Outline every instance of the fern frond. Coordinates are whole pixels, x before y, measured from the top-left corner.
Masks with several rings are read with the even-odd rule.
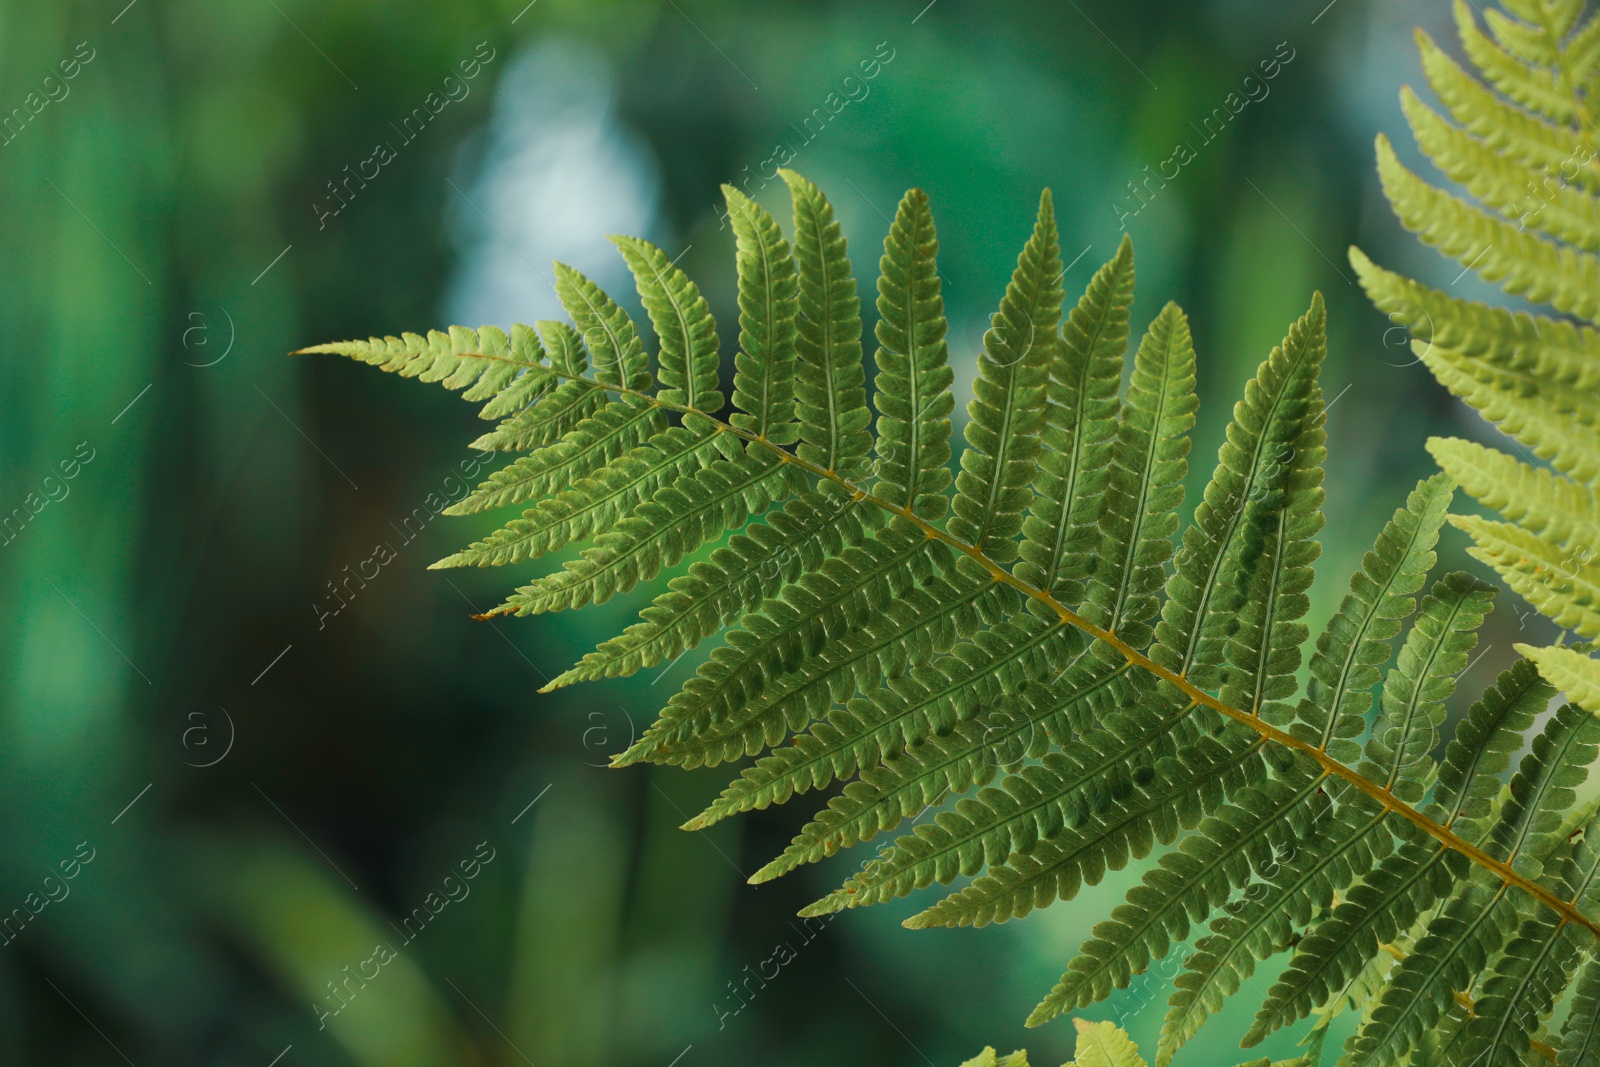
[[[493,472],[475,491],[443,512],[448,515],[464,515],[516,504],[553,494],[559,489],[596,472],[665,428],[665,421],[658,407],[626,399],[609,402],[566,432],[561,438]]]
[[[1577,181],[1592,192],[1600,188],[1600,175],[1586,167],[1569,165],[1585,143],[1578,132],[1545,121],[1505,102],[1470,75],[1422,30],[1416,33],[1423,69],[1431,87],[1458,123],[1506,159],[1537,170],[1543,175]]]
[[[1454,0],[1453,11],[1464,50],[1468,57],[1498,91],[1515,102],[1557,124],[1566,125],[1575,119],[1575,102],[1550,73],[1535,63],[1554,63],[1559,57],[1558,47],[1534,32],[1502,18],[1493,24],[1496,30],[1511,37],[1516,56],[1478,29],[1471,7],[1463,0]]]
[[[792,195],[795,233],[794,254],[798,270],[799,319],[796,341],[797,366],[794,387],[800,424],[800,444],[795,453],[802,459],[846,479],[855,479],[866,470],[871,443],[862,354],[859,296],[847,256],[846,243],[829,202],[812,183],[791,171],[779,170]]]
[[[628,315],[577,271],[558,268],[558,292],[573,322],[374,340],[325,348],[465,391],[501,422],[479,446],[527,451],[454,509],[521,508],[523,514],[440,565],[517,563],[571,545],[577,558],[523,583],[503,609],[529,613],[577,608],[670,576],[637,621],[550,684],[623,676],[722,638],[617,764],[713,765],[756,757],[689,828],[828,788],[819,812],[753,880],[765,881],[902,827],[892,843],[806,914],[832,912],[971,877],[906,925],[983,925],[1028,915],[1161,848],[1160,857],[1029,1020],[1095,1003],[1203,925],[1157,1050],[1158,1067],[1270,956],[1297,948],[1251,1039],[1315,1009],[1312,1060],[1339,1010],[1369,1011],[1354,1050],[1388,1064],[1414,1052],[1457,1057],[1494,1015],[1506,1032],[1482,1038],[1514,1056],[1573,973],[1572,948],[1600,931],[1600,906],[1563,818],[1595,749],[1591,715],[1568,704],[1535,742],[1503,800],[1500,779],[1557,683],[1589,704],[1592,662],[1579,650],[1543,650],[1505,674],[1459,725],[1434,776],[1445,706],[1489,602],[1486,587],[1446,574],[1411,622],[1452,490],[1446,475],[1424,481],[1380,536],[1313,652],[1305,626],[1323,504],[1325,310],[1319,296],[1247,384],[1191,522],[1178,517],[1195,408],[1195,349],[1181,310],[1163,308],[1125,367],[1134,265],[1125,243],[1061,323],[1059,238],[1048,192],[983,344],[958,476],[948,476],[951,381],[931,215],[920,192],[903,199],[880,260],[876,426],[868,406],[858,298],[840,225],[815,185],[786,173],[796,216],[792,245],[759,205],[728,191],[738,259],[740,328],[731,413],[722,414],[715,325],[695,286],[651,244],[618,237],[660,344],[658,375]],[[1600,468],[1600,334],[1589,327],[1467,304],[1356,260],[1365,285],[1410,327],[1419,354],[1451,388],[1564,472],[1560,480],[1473,446],[1443,442],[1435,450],[1472,491],[1529,530],[1493,533],[1531,562],[1584,549]],[[1440,164],[1507,212],[1517,166],[1562,174],[1562,127],[1519,111],[1438,58],[1428,64],[1462,130],[1411,107]],[[1489,49],[1536,51],[1529,27],[1544,26],[1565,87],[1600,76],[1600,31],[1553,32],[1567,11],[1519,0],[1521,24],[1492,19]],[[1546,212],[1551,240],[1520,234],[1495,262],[1539,295],[1539,270],[1586,247],[1587,183]],[[1474,206],[1445,204],[1390,173],[1443,246],[1455,221],[1502,239],[1505,227]],[[1372,694],[1397,636],[1404,639],[1369,729]],[[1491,998],[1476,1017],[1453,997]],[[1498,976],[1479,991],[1473,968]],[[1295,682],[1308,653],[1310,687]]]
[[[1372,702],[1370,687],[1378,681],[1378,669],[1391,655],[1390,643],[1415,608],[1414,595],[1434,563],[1434,547],[1455,487],[1445,475],[1438,475],[1420,482],[1403,508],[1397,510],[1351,581],[1351,590],[1320,636],[1310,666],[1311,675],[1306,694],[1294,710],[1290,732],[1344,763],[1357,759],[1361,747],[1351,739],[1365,732],[1365,715]]]
[[[932,736],[860,776],[806,826],[781,856],[753,875],[752,882],[764,882],[876,835],[951,795],[961,794],[992,781],[1003,764],[1044,756],[1050,738],[1063,736],[1060,721],[1117,715],[1116,708],[1135,699],[1139,678],[1126,663],[1112,667],[1086,659],[1074,665],[1059,684],[1026,686],[1014,697],[1012,706],[957,723],[949,736]],[[1097,732],[1080,736],[1074,746],[1074,759],[1081,769],[1087,751],[1116,742]],[[1103,768],[1130,754],[1135,746],[1117,745],[1115,758],[1099,752]],[[1147,747],[1160,739],[1146,731],[1136,743]],[[913,918],[907,925],[923,925]]]
[[[869,619],[793,671],[785,672],[737,711],[693,734],[662,742],[659,754],[680,762],[697,753],[721,751],[718,762],[760,752],[822,717],[834,703],[848,699],[853,692],[870,692],[886,680],[900,677],[915,663],[925,662],[932,654],[949,652],[958,639],[971,638],[983,621],[1005,615],[998,602],[1007,595],[991,579],[956,570],[913,587],[887,605],[881,617]]]
[[[1546,303],[1563,312],[1594,322],[1600,309],[1600,259],[1528,233],[1424,182],[1400,163],[1388,139],[1379,134],[1377,145],[1380,178],[1385,192],[1402,223],[1424,241],[1492,283],[1498,283],[1508,294]]]
[[[523,405],[531,399],[529,394],[554,383],[545,365],[545,354],[537,338],[529,327],[518,325],[509,336],[496,326],[485,326],[476,331],[455,326],[447,333],[433,329],[426,337],[412,333],[360,341],[338,342],[307,347],[294,354],[337,354],[373,365],[384,371],[429,382],[438,382],[453,390],[465,390],[462,398],[473,401],[491,400],[516,383],[517,396]],[[508,410],[485,410],[484,418],[501,418]]]
[[[1501,432],[1527,446],[1537,457],[1544,459],[1569,476],[1588,483],[1600,476],[1600,440],[1596,434],[1598,402],[1583,392],[1566,394],[1576,398],[1559,408],[1528,387],[1526,376],[1473,363],[1443,348],[1421,348],[1417,353],[1442,385],[1474,407]]]
[[[786,586],[781,595],[747,616],[672,699],[659,720],[614,764],[624,765],[647,758],[693,766],[718,763],[742,754],[742,748],[725,756],[725,746],[675,756],[670,748],[677,741],[695,737],[714,722],[726,721],[763,692],[771,677],[792,670],[826,643],[830,635],[853,630],[936,569],[948,568],[948,554],[907,523],[893,523],[876,537],[826,559]]]
[[[1206,687],[1221,681],[1224,642],[1249,589],[1251,572],[1288,493],[1317,493],[1316,486],[1286,486],[1286,474],[1301,438],[1323,419],[1322,403],[1316,377],[1325,354],[1325,306],[1317,293],[1308,312],[1294,324],[1282,345],[1273,351],[1246,387],[1218,454],[1219,461],[1176,556],[1173,575],[1169,579],[1151,660]]]
[[[968,446],[962,454],[949,532],[998,564],[1011,562],[1019,552],[1014,538],[1022,527],[1022,513],[1031,499],[1045,411],[1044,400],[1049,364],[1060,341],[1057,333],[1062,299],[1059,245],[1052,200],[1047,190],[1042,197],[1033,233],[1023,250],[999,308],[986,332],[965,433]]]
[[[885,241],[878,285],[876,405],[879,411],[875,493],[890,505],[902,507],[931,522],[943,518],[948,506],[946,491],[953,480],[949,471],[953,373],[949,367],[945,338],[947,330],[936,262],[938,245],[927,196],[920,190],[910,190],[902,200]]]
[[[1526,166],[1508,159],[1478,139],[1443,119],[1408,88],[1402,89],[1401,105],[1420,148],[1443,174],[1470,191],[1478,201],[1514,222],[1530,225],[1551,236],[1590,252],[1600,251],[1600,202],[1594,195],[1571,188],[1547,176],[1531,185]]]

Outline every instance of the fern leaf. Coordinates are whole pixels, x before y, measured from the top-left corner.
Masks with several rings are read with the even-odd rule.
[[[1475,1000],[1465,1035],[1490,1067],[1515,1067],[1525,1062],[1531,1040],[1549,1016],[1557,1000],[1571,980],[1581,949],[1592,949],[1593,940],[1580,940],[1588,935],[1547,911],[1536,912],[1524,920],[1483,986],[1483,995]],[[1562,896],[1580,903],[1593,903],[1600,894],[1600,849],[1595,849],[1585,835],[1568,865]],[[1589,734],[1588,760],[1593,760],[1593,740],[1600,727],[1589,714],[1579,713]]]
[[[517,325],[510,336],[496,326],[485,326],[476,331],[453,326],[448,333],[433,330],[425,337],[414,333],[357,341],[328,343],[299,350],[294,354],[338,354],[372,365],[387,372],[439,383],[452,390],[466,390],[463,398],[473,401],[491,399],[525,377],[523,388],[543,388],[551,382],[539,341],[527,326]],[[495,411],[483,417],[498,418],[504,411]]]
[[[1041,199],[1037,221],[984,340],[974,398],[968,407],[969,421],[948,531],[997,563],[1008,563],[1018,555],[1014,539],[1021,529],[1023,512],[1031,498],[1045,412],[1044,402],[1049,362],[1059,341],[1057,333],[1062,298],[1060,254],[1053,204],[1047,190]]]
[[[1444,386],[1477,410],[1503,433],[1527,446],[1533,453],[1575,479],[1590,481],[1600,475],[1600,443],[1595,428],[1600,422],[1600,402],[1584,393],[1568,393],[1569,403],[1560,408],[1531,388],[1527,376],[1477,365],[1445,349],[1413,346],[1415,351]]]
[[[1173,672],[1186,675],[1198,686],[1211,687],[1220,682],[1224,641],[1248,592],[1249,580],[1271,519],[1282,505],[1282,478],[1293,447],[1310,424],[1322,420],[1320,392],[1315,379],[1325,353],[1325,308],[1319,293],[1306,314],[1292,326],[1282,345],[1274,349],[1247,387],[1218,454],[1219,461],[1175,558],[1175,573],[1169,578],[1151,659]]]
[[[1600,501],[1589,487],[1518,461],[1508,454],[1456,438],[1431,438],[1427,446],[1441,468],[1485,507],[1499,511],[1506,519],[1566,553],[1582,554],[1587,546],[1600,532]]]
[[[740,411],[730,416],[730,423],[778,445],[791,445],[799,439],[799,425],[795,422],[794,357],[798,308],[798,283],[794,259],[777,223],[767,211],[730,185],[723,187],[737,244],[738,296],[740,311],[740,349],[735,359],[733,404]]]
[[[1600,1064],[1600,959],[1591,958],[1584,965],[1573,992],[1570,1013],[1562,1029],[1558,1059],[1562,1067],[1595,1067]]]
[[[1344,762],[1354,762],[1361,749],[1352,739],[1365,731],[1365,715],[1372,702],[1370,687],[1379,680],[1378,668],[1391,656],[1391,641],[1415,607],[1414,596],[1435,560],[1433,550],[1454,490],[1444,474],[1420,482],[1402,509],[1398,509],[1350,582],[1350,592],[1319,637],[1310,664],[1311,677],[1304,697],[1295,709],[1289,732]]]
[[[784,588],[783,593],[743,619],[741,628],[728,633],[725,646],[716,650],[664,709],[661,718],[625,753],[612,762],[621,767],[647,758],[693,766],[725,760],[720,751],[690,752],[680,759],[661,749],[666,741],[694,736],[711,723],[729,718],[760,694],[774,676],[797,668],[805,657],[815,653],[830,635],[855,629],[935,568],[947,567],[949,552],[906,522],[894,522],[876,537],[826,560]]]
[[[497,610],[526,615],[563,610],[605,601],[648,580],[730,528],[742,527],[752,513],[758,513],[806,487],[795,468],[764,447],[752,446],[736,458],[716,460],[688,477],[662,488],[597,539],[597,543],[558,571],[520,588]]]
[[[648,358],[634,322],[616,302],[582,273],[564,264],[555,263],[555,287],[557,295],[576,327],[589,353],[598,381],[611,385],[639,391],[647,390],[650,385]]]
[[[464,515],[521,503],[548,495],[599,470],[666,427],[659,408],[630,398],[608,403],[564,434],[560,439],[497,470],[472,493],[443,512],[448,515]]]
[[[1369,872],[1300,944],[1288,968],[1271,989],[1254,1022],[1240,1043],[1251,1047],[1282,1026],[1291,1024],[1331,998],[1365,963],[1379,954],[1381,945],[1393,941],[1465,873],[1445,863],[1449,851],[1432,842],[1408,842]]]
[[[1405,959],[1395,967],[1377,1003],[1367,1013],[1361,1030],[1347,1041],[1344,1065],[1395,1065],[1456,1007],[1453,992],[1468,989],[1486,964],[1495,957],[1514,929],[1516,916],[1507,885],[1493,887],[1471,884],[1449,901]]]
[[[1452,516],[1452,523],[1467,532],[1475,543],[1468,553],[1493,568],[1512,589],[1558,625],[1589,638],[1600,637],[1600,565],[1592,562],[1596,551],[1586,547],[1576,552],[1566,552],[1515,524],[1489,521],[1476,516]]]
[[[1600,308],[1600,259],[1530,234],[1424,182],[1400,163],[1387,139],[1380,135],[1377,142],[1379,173],[1386,196],[1407,229],[1490,282],[1499,284],[1507,293],[1543,303],[1592,322]]]
[[[1099,522],[1117,448],[1117,395],[1128,338],[1134,279],[1132,241],[1125,235],[1115,256],[1097,271],[1079,302],[1062,325],[1063,340],[1050,367],[1047,406],[1035,498],[1023,526],[1024,539],[1015,573],[1024,581],[1068,603],[1080,602],[1101,541]],[[1151,418],[1150,385],[1155,384],[1155,417],[1181,405],[1167,396],[1172,383],[1160,372],[1170,365],[1182,366],[1183,355],[1172,351],[1177,341],[1168,321],[1163,342],[1150,358],[1157,365],[1153,384],[1149,367],[1134,379],[1141,386],[1142,416]],[[1181,424],[1182,412],[1173,411],[1169,431],[1186,442],[1187,425]],[[1185,447],[1174,444],[1172,455]]]
[[[627,515],[669,476],[709,461],[719,444],[715,428],[687,425],[665,429],[646,445],[630,450],[617,460],[552,497],[548,497],[484,539],[432,565],[434,569],[468,566],[504,566],[554,551],[575,540],[583,540]]]
[[[1600,716],[1600,663],[1590,656],[1573,649],[1560,647],[1540,648],[1518,645],[1518,650],[1536,663],[1540,672],[1550,684],[1567,695],[1573,702],[1596,716]]]
[[[878,289],[876,405],[880,413],[877,423],[877,496],[930,522],[943,518],[948,506],[946,492],[952,480],[949,470],[953,372],[949,369],[945,337],[947,331],[936,261],[938,245],[927,195],[914,188],[903,197],[884,245]]]
[[[865,472],[871,443],[862,356],[859,296],[847,256],[846,243],[829,202],[812,183],[791,171],[779,170],[790,189],[793,204],[800,315],[796,340],[798,360],[794,387],[800,424],[799,458],[851,480]]]
[[[1520,659],[1502,673],[1469,710],[1446,749],[1445,757],[1440,767],[1434,801],[1428,810],[1444,823],[1471,827],[1488,817],[1495,797],[1500,788],[1500,776],[1510,765],[1510,760],[1538,715],[1545,710],[1556,690],[1543,680],[1532,661]]]
[[[669,583],[670,588],[641,612],[641,621],[586,655],[579,664],[547,684],[544,692],[580,681],[626,676],[680,655],[777,593],[785,584],[866,538],[866,529],[857,512],[859,504],[822,492],[808,492],[796,497],[762,523],[754,524]]]
[[[694,283],[674,265],[664,251],[646,240],[616,235],[610,239],[617,245],[635,278],[638,292],[659,338],[658,375],[662,387],[657,398],[663,402],[715,415],[724,403],[718,387],[719,341],[709,306]]]
[[[1160,608],[1156,597],[1170,556],[1190,444],[1188,432],[1193,425],[1197,403],[1193,393],[1194,354],[1186,319],[1175,304],[1168,304],[1153,322],[1136,355],[1133,373],[1118,423],[1106,480],[1109,505],[1103,513],[1098,565],[1092,579],[1089,617],[1137,648],[1146,647],[1152,634],[1150,622]],[[1095,455],[1085,459],[1104,465]]]

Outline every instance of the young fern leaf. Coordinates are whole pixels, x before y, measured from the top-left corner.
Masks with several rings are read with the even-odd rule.
[[[1436,438],[1429,446],[1441,466],[1505,523],[1474,516],[1451,517],[1474,541],[1472,552],[1541,613],[1584,639],[1600,638],[1600,514],[1595,503],[1600,480],[1600,334],[1594,327],[1600,306],[1600,155],[1592,120],[1600,58],[1600,16],[1572,0],[1508,0],[1505,11],[1485,11],[1486,35],[1469,5],[1457,0],[1453,8],[1464,51],[1487,87],[1420,37],[1425,72],[1459,128],[1406,91],[1402,102],[1421,149],[1447,178],[1466,187],[1478,203],[1449,195],[1400,165],[1386,139],[1378,139],[1378,168],[1391,204],[1405,226],[1509,292],[1581,321],[1507,311],[1457,299],[1381,269],[1353,248],[1350,257],[1375,304],[1412,332],[1412,347],[1445,386],[1468,402],[1516,444],[1524,458],[1548,460],[1555,473],[1469,442]],[[1600,671],[1586,653],[1553,648],[1524,650],[1583,706],[1600,712]]]
[[[893,842],[808,914],[888,900],[938,882],[952,890],[907,926],[987,925],[1071,898],[1135,858],[1159,857],[1029,1020],[1036,1023],[1101,1000],[1202,926],[1157,1051],[1159,1067],[1266,958],[1298,946],[1251,1039],[1317,1009],[1313,1054],[1333,1013],[1364,998],[1370,1009],[1349,1061],[1391,1063],[1424,1051],[1457,1062],[1476,1044],[1511,1058],[1532,1044],[1600,920],[1587,846],[1568,848],[1563,815],[1594,752],[1590,715],[1568,706],[1533,746],[1503,803],[1500,780],[1557,683],[1583,705],[1600,693],[1583,650],[1530,650],[1462,720],[1433,779],[1431,753],[1488,592],[1459,574],[1444,577],[1410,625],[1452,489],[1445,475],[1423,482],[1381,537],[1313,650],[1305,623],[1322,513],[1324,308],[1319,296],[1246,386],[1192,521],[1178,516],[1195,412],[1196,348],[1175,305],[1155,315],[1124,378],[1133,281],[1132,249],[1121,246],[1062,323],[1059,242],[1048,193],[983,344],[958,475],[948,476],[951,380],[930,210],[915,190],[902,201],[880,260],[876,427],[868,403],[857,294],[838,221],[814,185],[786,173],[796,212],[792,243],[760,206],[728,190],[738,265],[740,333],[726,412],[713,322],[694,286],[651,244],[619,237],[661,349],[654,356],[618,304],[575,271],[558,267],[557,289],[573,323],[418,335],[318,347],[463,391],[500,424],[478,446],[523,453],[454,510],[521,509],[442,566],[513,564],[570,547],[561,565],[526,577],[502,610],[535,613],[585,606],[666,578],[637,621],[550,684],[625,676],[721,638],[617,764],[713,765],[755,757],[689,828],[826,788],[815,815],[753,881],[765,881],[900,828]],[[1461,480],[1551,549],[1583,552],[1595,493],[1600,339],[1591,327],[1474,307],[1356,261],[1364,282],[1412,328],[1424,361],[1562,470],[1563,481],[1463,445],[1436,449]],[[1466,132],[1427,128],[1447,159],[1497,153],[1516,166],[1557,167],[1571,130],[1519,111],[1425,48],[1426,65]],[[1600,32],[1589,18],[1560,40],[1568,77],[1600,79]],[[1371,694],[1398,636],[1404,640],[1370,729]],[[1530,564],[1565,612],[1589,603]],[[1566,197],[1548,232],[1563,240],[1579,201]],[[1384,940],[1412,941],[1415,950],[1388,969]],[[1482,194],[1508,207],[1503,167]],[[1568,1027],[1579,1047],[1596,1025],[1582,1017]],[[1311,686],[1301,695],[1295,676],[1309,653]],[[1485,1003],[1470,1016],[1456,995]]]

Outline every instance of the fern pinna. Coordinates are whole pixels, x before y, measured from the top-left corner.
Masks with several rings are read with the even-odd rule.
[[[630,316],[579,272],[558,266],[555,287],[572,321],[375,339],[314,347],[461,390],[498,423],[478,447],[523,452],[452,510],[520,507],[521,516],[435,566],[511,565],[587,542],[575,557],[516,590],[498,610],[527,616],[600,602],[679,568],[637,621],[548,686],[634,674],[722,633],[724,638],[617,764],[717,765],[760,755],[689,828],[828,788],[833,794],[758,883],[916,821],[806,914],[869,904],[979,876],[907,922],[912,927],[979,925],[1027,915],[1162,847],[1160,857],[1031,1016],[1034,1024],[1103,999],[1211,922],[1189,951],[1157,1056],[1162,1065],[1266,958],[1296,948],[1246,1041],[1350,1000],[1394,959],[1384,948],[1433,918],[1364,1031],[1356,1062],[1394,1062],[1460,1012],[1455,995],[1487,957],[1526,964],[1477,1001],[1461,1040],[1514,1063],[1535,1037],[1561,974],[1595,931],[1597,852],[1567,842],[1563,820],[1600,737],[1592,717],[1567,708],[1544,725],[1504,801],[1501,778],[1552,693],[1527,662],[1509,669],[1473,709],[1436,765],[1444,709],[1493,592],[1461,572],[1424,587],[1454,488],[1443,474],[1421,482],[1382,532],[1339,609],[1308,650],[1307,604],[1322,517],[1324,307],[1319,296],[1245,387],[1209,483],[1174,551],[1195,411],[1195,355],[1185,314],[1168,303],[1142,336],[1123,390],[1135,264],[1126,240],[1065,317],[1055,216],[1047,193],[982,346],[957,471],[950,472],[953,399],[934,228],[926,195],[908,192],[883,244],[870,412],[857,288],[834,210],[812,183],[785,171],[793,203],[793,245],[763,206],[726,189],[737,246],[740,328],[729,414],[719,390],[719,340],[705,299],[659,248],[618,237],[658,341],[654,365]]]

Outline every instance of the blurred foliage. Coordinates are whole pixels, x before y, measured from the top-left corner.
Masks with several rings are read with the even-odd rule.
[[[469,416],[453,398],[346,366],[283,356],[316,339],[549,315],[548,259],[611,263],[605,231],[642,232],[675,253],[731,323],[730,235],[717,224],[718,182],[746,180],[884,42],[895,58],[800,151],[796,165],[832,189],[858,258],[874,256],[898,190],[921,184],[939,212],[957,381],[963,381],[1041,185],[1054,188],[1073,287],[1114,247],[1130,187],[1189,141],[1196,155],[1126,223],[1140,245],[1139,330],[1168,297],[1182,301],[1195,323],[1202,403],[1195,454],[1212,454],[1238,388],[1316,286],[1331,305],[1327,569],[1347,571],[1426,462],[1425,436],[1470,425],[1352,286],[1338,250],[1356,240],[1416,273],[1369,177],[1371,130],[1398,127],[1397,84],[1416,79],[1408,28],[1447,16],[1434,2],[1032,4],[535,0],[371,3],[0,0],[0,194],[3,506],[29,515],[0,551],[3,647],[0,908],[17,908],[85,840],[97,856],[0,954],[0,1042],[14,1062],[228,1064],[289,1064],[826,1062],[953,1063],[986,1042],[1018,1048],[1026,1007],[1126,885],[1114,877],[1072,907],[1002,930],[907,934],[894,907],[804,929],[792,914],[836,875],[751,890],[741,877],[778,852],[807,814],[800,807],[693,837],[674,828],[713,796],[720,777],[601,769],[652,717],[656,675],[538,698],[537,686],[625,622],[637,603],[530,623],[474,622],[495,578],[423,570],[471,531],[463,521],[425,522],[430,494],[449,494]],[[483,842],[498,856],[323,1030],[314,1006]],[[1503,608],[1462,691],[1480,689],[1538,624]],[[409,142],[398,128],[483,42],[495,57]],[[1200,127],[1282,42],[1295,56],[1208,144]],[[1165,991],[1158,971],[1112,1004],[1135,1039],[1152,1041]],[[318,612],[382,542],[399,548],[336,616]],[[372,159],[380,140],[395,154],[328,219],[329,184]],[[1028,1035],[1041,1063],[1072,1056],[1069,1028]],[[763,989],[747,977],[783,943],[797,958]],[[554,893],[555,870],[584,872],[581,898]],[[85,441],[95,457],[64,483],[60,465]],[[1198,1041],[1182,1062],[1212,1063],[1215,1049]],[[594,205],[625,189],[620,220]],[[62,80],[82,41],[95,57]]]

